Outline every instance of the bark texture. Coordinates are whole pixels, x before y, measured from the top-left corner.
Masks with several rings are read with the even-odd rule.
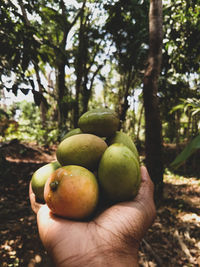
[[[145,119],[145,140],[146,160],[146,164],[151,177],[155,185],[155,196],[160,197],[162,196],[163,178],[163,172],[162,149],[162,129],[160,116],[159,111],[159,106],[157,92],[158,94],[158,80],[161,67],[162,53],[162,35],[163,37],[162,28],[162,0],[150,0],[149,21],[149,51],[147,68],[146,68],[144,76],[144,80],[143,95],[144,99]]]

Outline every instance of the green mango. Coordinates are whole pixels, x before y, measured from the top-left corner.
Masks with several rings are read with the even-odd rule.
[[[113,135],[117,130],[119,126],[119,119],[117,115],[114,111],[107,108],[98,108],[100,109],[95,109],[88,111],[82,115],[79,119],[78,124],[82,132],[87,133],[93,134],[102,137],[107,137]]]
[[[126,146],[122,144],[116,143],[108,147],[102,156],[100,163],[99,162],[98,175],[99,183],[102,189],[103,194],[112,201],[116,202],[123,201],[131,200],[137,195],[139,188],[141,180],[139,163],[134,153]]]
[[[63,136],[62,140],[63,140],[71,136],[76,135],[82,133],[81,129],[80,128],[76,128],[71,130]]]
[[[59,163],[63,166],[70,165],[78,165],[86,168],[90,170],[95,170],[97,167],[101,157],[104,151],[106,150],[107,146],[106,142],[101,138],[95,135],[91,134],[80,134],[72,136],[71,136],[63,140],[58,146],[56,153],[57,159]]]
[[[115,143],[119,143],[123,144],[128,147],[132,152],[133,150],[133,152],[138,160],[139,160],[139,156],[138,151],[135,145],[130,136],[129,137],[126,133],[119,131],[117,131],[114,135],[106,140],[106,141],[108,145],[108,146],[113,144]]]
[[[55,170],[62,166],[57,162],[59,161],[55,161],[50,163],[49,163],[41,167],[34,172],[31,179],[31,183],[32,189],[36,196],[36,199],[40,202],[44,202],[44,187],[47,180]]]

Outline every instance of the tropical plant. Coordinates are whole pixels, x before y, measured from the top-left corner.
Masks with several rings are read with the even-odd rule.
[[[198,150],[200,149],[200,134],[194,138],[182,151],[175,159],[170,165],[171,168],[176,169],[182,165],[188,158]]]
[[[196,98],[189,98],[185,99],[181,98],[180,101],[180,103],[171,109],[170,113],[174,113],[179,112],[180,116],[181,116],[182,113],[183,115],[188,117],[187,127],[186,136],[183,137],[186,137],[188,141],[193,137],[197,135],[200,127],[200,122],[199,124],[200,118],[200,100]]]
[[[200,99],[192,98],[182,99],[182,98],[180,99],[181,103],[175,106],[171,111],[171,113],[176,111],[177,110],[181,110],[185,113],[187,113],[187,112],[191,114],[191,116],[193,116],[199,113],[200,113]]]
[[[175,168],[177,168],[183,164],[188,158],[198,150],[200,149],[200,134],[197,135],[197,136],[190,141],[182,151],[175,159],[170,165],[170,167]],[[184,111],[184,113],[188,113],[189,119],[192,115],[192,117],[198,116],[199,119],[200,111],[200,100],[195,98],[189,98],[187,99],[181,99],[181,103],[173,108],[171,112],[174,112],[178,110]],[[197,131],[195,132],[199,132],[200,124],[200,120],[198,120],[197,125]]]

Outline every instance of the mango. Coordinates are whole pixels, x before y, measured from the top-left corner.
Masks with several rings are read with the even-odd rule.
[[[31,179],[31,183],[32,189],[35,194],[37,201],[42,202],[44,202],[44,187],[47,180],[52,173],[61,166],[57,161],[55,161],[47,164],[41,167],[34,172]]]
[[[93,173],[86,169],[80,166],[70,165],[68,166],[64,166],[56,170],[47,181],[45,186],[44,193],[44,197],[47,204],[50,209],[54,214],[70,219],[80,220],[88,218],[94,211],[96,207],[98,202],[99,190],[96,178]]]
[[[97,136],[90,134],[79,134],[77,135],[71,136],[63,140],[58,146],[56,153],[57,159],[59,163],[63,166],[70,165],[78,165],[86,168],[90,170],[95,170],[97,167],[104,151],[106,150],[107,146],[106,142],[101,138]]]
[[[132,151],[126,146],[122,144],[116,143],[108,147],[102,156],[100,163],[99,162],[98,175],[99,183],[102,189],[103,194],[113,202],[125,201],[133,199],[137,195],[139,188],[141,180],[139,163],[136,157]]]
[[[129,149],[133,151],[133,152],[136,156],[136,157],[139,161],[139,156],[138,151],[135,145],[130,136],[129,136],[125,133],[121,131],[117,131],[114,135],[106,140],[107,144],[110,145],[115,143],[119,143],[123,144],[129,148]]]
[[[82,132],[80,128],[76,128],[74,129],[73,129],[68,132],[63,136],[62,140],[64,140],[64,139],[74,135],[82,133]]]
[[[93,134],[102,137],[107,137],[113,135],[117,130],[119,126],[119,119],[117,115],[114,111],[107,108],[101,108],[99,109],[95,109],[88,111],[82,115],[79,119],[78,124],[82,132],[87,133]]]

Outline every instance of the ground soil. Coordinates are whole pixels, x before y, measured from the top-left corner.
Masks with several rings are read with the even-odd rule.
[[[50,259],[42,245],[38,235],[35,215],[31,210],[28,193],[29,182],[34,171],[41,166],[55,159],[55,147],[49,148],[39,147],[33,144],[20,143],[16,140],[8,143],[0,144],[0,237],[0,266],[5,267],[9,266],[32,267],[36,266],[44,267],[48,267],[52,266]],[[139,255],[140,255],[140,266],[162,266],[170,267],[185,266],[200,266],[200,181],[197,176],[185,177],[166,171],[164,178],[164,191],[162,204],[157,209],[157,216],[152,226],[148,231],[141,243]]]

